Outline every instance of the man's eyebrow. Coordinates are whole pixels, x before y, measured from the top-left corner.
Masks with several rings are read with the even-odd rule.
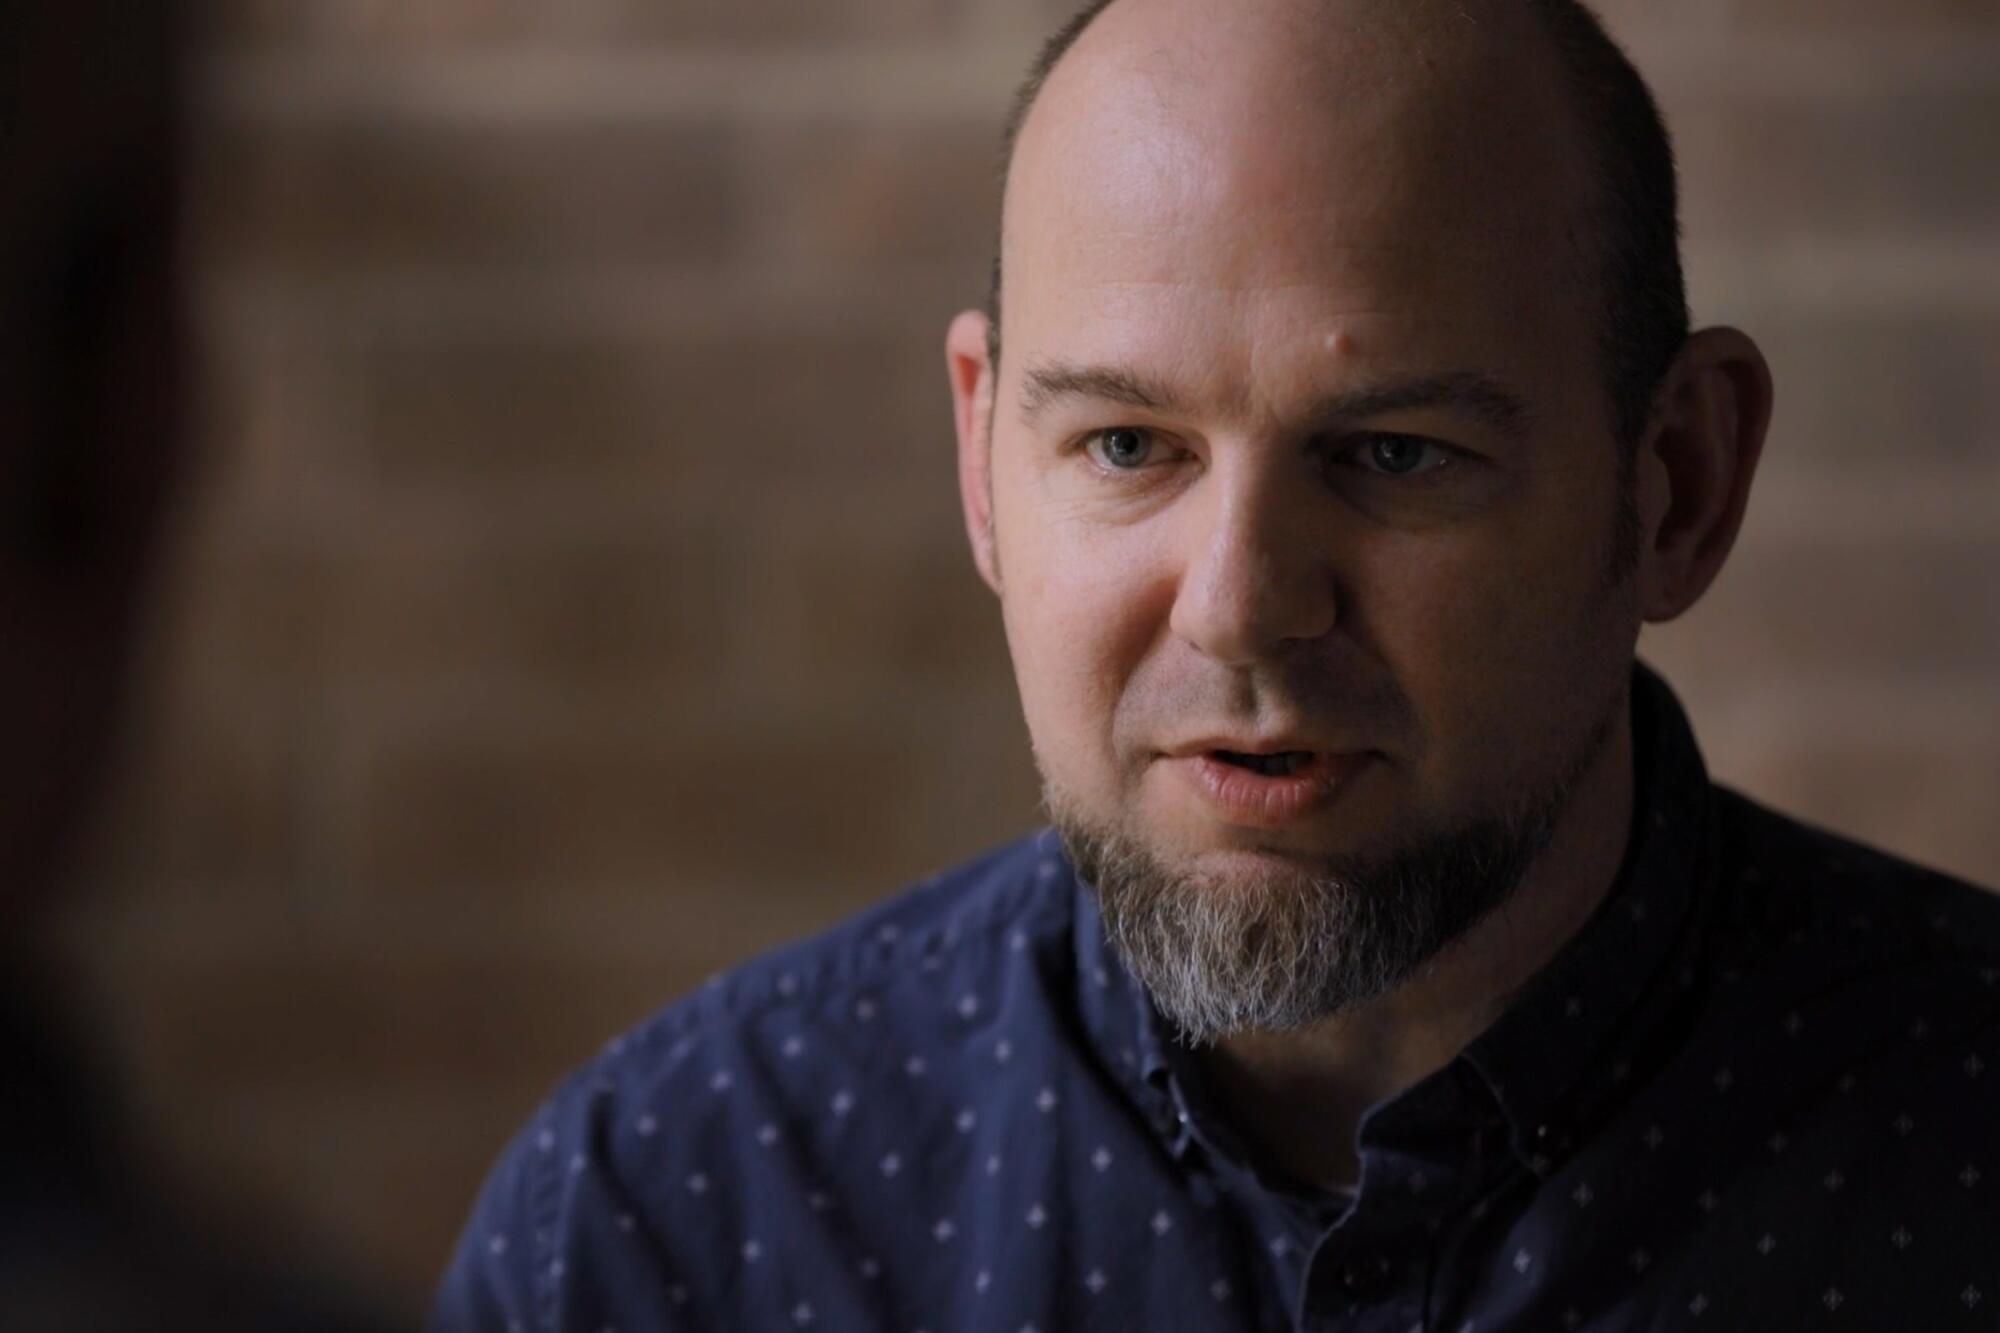
[[[1459,370],[1359,386],[1318,399],[1306,415],[1315,428],[1341,421],[1349,421],[1422,408],[1442,408],[1460,410],[1503,435],[1519,438],[1530,432],[1536,416],[1524,398],[1495,377],[1477,370]],[[1021,401],[1022,419],[1031,426],[1046,408],[1064,397],[1079,397],[1123,404],[1148,411],[1175,412],[1178,400],[1168,388],[1126,367],[1045,363],[1026,370]]]
[[[1064,397],[1078,397],[1118,403],[1150,411],[1173,411],[1175,397],[1163,386],[1131,370],[1113,366],[1081,366],[1062,363],[1045,363],[1028,368],[1025,375],[1021,399],[1022,419],[1031,426],[1047,407]]]
[[[1444,408],[1462,411],[1501,434],[1517,438],[1527,435],[1535,423],[1535,413],[1524,398],[1497,378],[1477,370],[1461,370],[1363,386],[1323,398],[1312,410],[1311,419],[1315,424],[1372,417],[1421,408]]]

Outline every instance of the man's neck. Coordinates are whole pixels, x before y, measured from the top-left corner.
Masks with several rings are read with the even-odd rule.
[[[1618,873],[1629,836],[1634,796],[1633,742],[1628,710],[1574,791],[1554,835],[1511,898],[1403,986],[1378,1000],[1304,1030],[1283,1033],[1243,1032],[1223,1039],[1196,1057],[1223,1113],[1260,1156],[1303,1181],[1326,1188],[1351,1186],[1359,1175],[1353,1134],[1365,1109],[1412,1086],[1445,1065],[1500,1016],[1513,996],[1563,948],[1602,901]]]

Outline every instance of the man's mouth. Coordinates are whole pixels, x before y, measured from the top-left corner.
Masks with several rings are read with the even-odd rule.
[[[1354,776],[1368,764],[1374,752],[1291,749],[1249,751],[1223,747],[1206,747],[1168,756],[1166,761],[1202,802],[1232,825],[1271,829],[1284,827],[1321,809],[1337,798]]]
[[[1315,757],[1315,752],[1304,750],[1290,750],[1264,754],[1256,754],[1217,749],[1209,752],[1213,757],[1222,762],[1268,776],[1284,776],[1309,766]]]

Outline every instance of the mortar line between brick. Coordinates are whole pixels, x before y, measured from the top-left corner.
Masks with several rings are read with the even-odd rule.
[[[226,118],[371,119],[413,117],[491,121],[727,115],[752,120],[793,121],[805,116],[939,113],[998,119],[1031,47],[969,47],[959,44],[858,48],[833,54],[801,52],[740,53],[681,49],[651,52],[519,50],[465,55],[267,53],[217,49],[197,62],[212,110]],[[1837,102],[1904,92],[1991,90],[2000,80],[2000,41],[1987,33],[1937,32],[1815,35],[1781,31],[1737,38],[1719,57],[1714,41],[1643,32],[1627,34],[1628,44],[1665,103],[1721,95],[1775,102]]]

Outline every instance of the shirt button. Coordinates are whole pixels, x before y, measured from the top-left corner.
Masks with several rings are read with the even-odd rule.
[[[1350,1296],[1359,1300],[1371,1299],[1386,1289],[1392,1276],[1392,1267],[1388,1258],[1382,1254],[1355,1256],[1346,1262],[1340,1270],[1340,1286]]]

